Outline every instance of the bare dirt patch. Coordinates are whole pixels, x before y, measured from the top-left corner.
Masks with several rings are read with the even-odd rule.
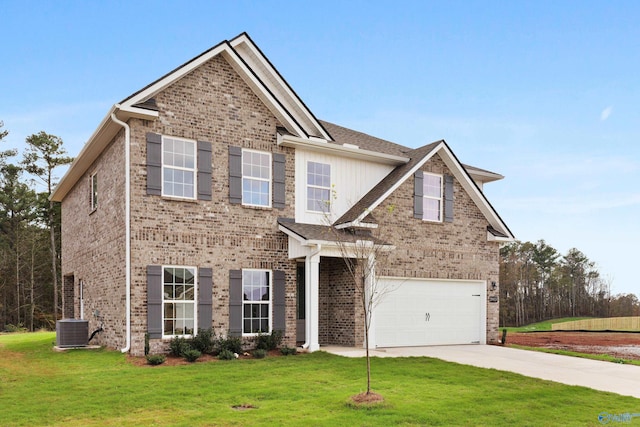
[[[372,392],[368,393],[364,392],[350,397],[350,402],[352,406],[359,407],[372,407],[380,405],[384,402],[384,397],[378,393]]]
[[[517,333],[513,332],[508,334],[506,340],[506,345],[515,344],[524,346],[548,348],[592,354],[604,354],[619,358],[626,359],[640,360],[640,333],[606,332],[537,332]]]

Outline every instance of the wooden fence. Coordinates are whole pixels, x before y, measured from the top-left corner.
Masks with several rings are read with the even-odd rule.
[[[566,322],[552,324],[552,330],[555,331],[586,330],[591,331],[640,331],[640,317],[616,317],[614,318],[602,318],[588,319]]]

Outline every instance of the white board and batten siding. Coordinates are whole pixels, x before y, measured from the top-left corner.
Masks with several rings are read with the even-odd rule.
[[[391,289],[382,298],[374,310],[375,347],[391,347],[472,344],[486,344],[486,283],[482,281],[466,281],[435,279],[419,279],[381,278],[379,284],[384,289]]]
[[[331,222],[338,218],[386,176],[393,168],[392,166],[348,158],[297,149],[296,153],[295,174],[297,178],[295,188],[296,209],[295,214],[296,222],[325,225],[328,217],[322,213],[308,211],[306,206],[307,198],[307,162],[311,161],[331,165],[332,198],[331,203]]]

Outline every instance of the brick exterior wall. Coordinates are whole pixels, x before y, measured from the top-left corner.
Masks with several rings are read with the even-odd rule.
[[[487,221],[457,180],[454,180],[454,219],[453,223],[422,221],[413,217],[413,205],[414,178],[410,177],[386,200],[374,210],[373,215],[380,225],[378,234],[381,239],[392,243],[396,248],[379,267],[378,274],[384,276],[471,280],[481,280],[486,282],[487,290],[487,343],[498,343],[499,303],[489,302],[490,297],[499,297],[499,289],[491,291],[491,281],[499,282],[499,243],[487,241]],[[440,157],[436,155],[423,166],[422,171],[440,174],[452,174]]]
[[[76,318],[80,318],[80,304],[79,281],[84,281],[84,318],[89,321],[89,332],[98,329],[104,322],[104,331],[97,334],[91,343],[114,348],[122,348],[125,344],[126,323],[125,302],[125,198],[124,132],[120,133],[78,182],[62,202],[62,274],[66,277],[73,277],[74,281],[71,293],[66,291],[68,284],[66,284],[64,297],[65,313],[74,313]],[[89,178],[94,172],[98,175],[98,208],[91,212]]]
[[[74,305],[75,281],[74,275],[67,275],[63,277],[62,300],[62,314],[63,318],[68,319],[73,319],[75,316],[74,309],[75,309]]]
[[[132,201],[131,209],[132,221],[131,237],[132,245],[132,355],[143,352],[144,338],[147,329],[146,292],[146,265],[181,265],[213,268],[213,327],[217,334],[226,334],[229,328],[229,270],[248,268],[282,270],[286,272],[286,333],[284,344],[295,346],[296,316],[296,261],[288,259],[287,238],[277,227],[277,218],[281,216],[294,217],[294,150],[277,146],[276,129],[280,124],[223,57],[217,56],[155,96],[160,116],[156,121],[131,120]],[[212,142],[212,201],[193,201],[175,200],[146,194],[146,132]],[[286,210],[255,208],[229,204],[229,183],[228,150],[229,145],[282,154],[286,155]],[[167,341],[151,340],[151,352],[161,351],[166,347]]]
[[[326,258],[322,257],[320,265],[319,292],[319,341],[321,345],[363,346],[364,340],[364,323],[361,294],[354,285],[353,279],[342,258]]]

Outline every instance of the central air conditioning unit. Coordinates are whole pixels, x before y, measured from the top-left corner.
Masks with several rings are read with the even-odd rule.
[[[76,319],[63,319],[56,322],[56,343],[57,347],[84,347],[88,345],[88,320]]]

